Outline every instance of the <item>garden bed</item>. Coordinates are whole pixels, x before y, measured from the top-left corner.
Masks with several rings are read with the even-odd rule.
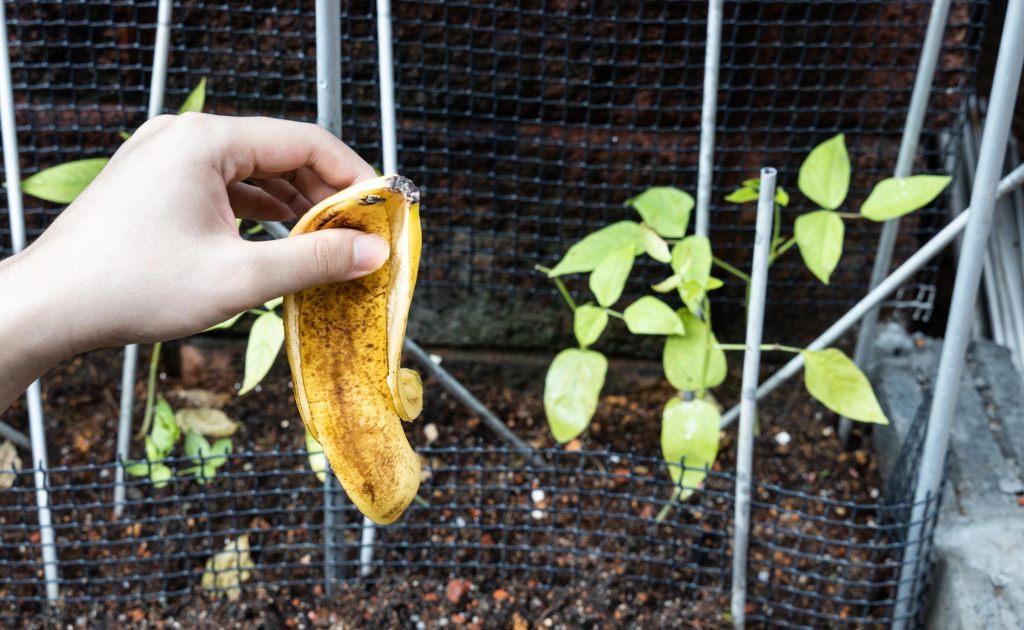
[[[425,457],[426,471],[421,495],[429,505],[414,505],[398,525],[379,531],[371,573],[359,579],[358,544],[362,519],[339,495],[335,499],[340,545],[334,568],[342,582],[330,598],[324,593],[323,490],[300,451],[303,438],[283,360],[255,393],[236,397],[243,344],[203,341],[167,350],[160,390],[176,408],[203,396],[244,425],[234,437],[236,454],[205,487],[184,478],[159,491],[133,478],[125,521],[114,521],[110,511],[120,351],[98,351],[64,364],[44,379],[53,495],[66,603],[56,614],[65,622],[108,623],[149,620],[154,624],[316,627],[340,621],[346,626],[563,627],[663,626],[684,619],[694,627],[726,626],[731,566],[732,477],[734,432],[727,432],[719,459],[704,488],[660,523],[654,521],[672,490],[658,453],[659,411],[672,391],[657,378],[657,365],[613,361],[607,388],[591,430],[578,442],[559,448],[548,435],[540,398],[545,361],[524,357],[443,353],[444,364],[519,435],[543,451],[540,465],[529,465],[521,453],[505,450],[486,428],[428,378],[425,414],[410,427],[410,440]],[[891,619],[901,526],[883,523],[879,513],[880,483],[873,457],[863,450],[843,451],[834,435],[833,420],[795,387],[771,398],[761,409],[762,433],[755,447],[756,486],[751,545],[749,615],[757,624],[870,627]],[[38,577],[34,500],[28,473],[0,496],[0,566],[11,579],[0,585],[0,616],[34,615],[39,624],[47,624]],[[204,562],[231,538],[249,535],[257,568],[237,603],[200,594]],[[16,426],[26,427],[22,406],[15,406],[2,417]]]

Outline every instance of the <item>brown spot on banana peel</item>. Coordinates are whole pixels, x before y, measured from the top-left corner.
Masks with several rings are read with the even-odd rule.
[[[331,467],[354,503],[366,516],[380,524],[391,523],[401,515],[417,493],[420,477],[420,460],[410,446],[402,427],[402,419],[411,419],[422,405],[422,384],[417,391],[399,365],[409,305],[415,284],[421,244],[418,209],[418,192],[409,180],[394,175],[362,182],[325,200],[304,215],[292,231],[293,235],[321,229],[349,227],[381,235],[392,245],[388,263],[376,272],[355,280],[312,288],[284,298],[287,355],[291,364],[296,402],[310,433],[322,446]]]

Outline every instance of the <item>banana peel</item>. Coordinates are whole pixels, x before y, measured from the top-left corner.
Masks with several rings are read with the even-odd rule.
[[[321,445],[331,468],[357,508],[377,524],[391,524],[401,515],[418,492],[422,464],[406,438],[401,422],[413,420],[422,410],[422,385],[418,373],[399,367],[408,314],[416,280],[421,247],[418,191],[411,181],[395,174],[362,182],[329,197],[307,212],[291,231],[291,236],[329,228],[349,228],[379,235],[390,243],[390,258],[380,270],[361,278],[312,288],[284,297],[285,340],[297,407],[311,437]]]

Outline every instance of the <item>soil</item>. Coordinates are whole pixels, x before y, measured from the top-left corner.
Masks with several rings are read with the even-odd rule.
[[[531,520],[530,484],[487,448],[479,452],[444,450],[451,446],[500,444],[484,425],[429,378],[424,419],[409,425],[410,442],[429,454],[434,477],[423,485],[432,506],[456,506],[477,488],[513,487],[525,492],[480,494],[481,508],[473,508],[472,541],[453,527],[451,510],[412,508],[405,518],[408,529],[380,539],[384,565],[373,578],[348,582],[332,597],[323,597],[319,570],[295,569],[284,586],[253,584],[234,605],[191,596],[165,603],[70,605],[57,615],[31,617],[40,628],[56,621],[71,624],[153,627],[581,627],[721,627],[727,624],[732,477],[714,472],[694,505],[679,508],[678,523],[656,525],[651,517],[664,503],[664,470],[657,470],[660,409],[673,392],[658,377],[658,365],[630,360],[612,361],[610,378],[589,433],[560,451],[548,433],[540,400],[546,358],[439,350],[444,366],[530,444],[570,456],[573,449],[595,452],[588,461],[602,471],[595,479],[574,476],[577,458],[540,480],[553,497],[560,487],[591,483],[563,501],[548,527],[537,528]],[[859,582],[874,584],[893,577],[883,535],[875,528],[880,484],[873,456],[864,449],[845,451],[836,438],[832,418],[794,387],[769,399],[761,409],[762,433],[755,446],[757,480],[802,491],[796,494],[762,484],[755,491],[749,615],[758,624],[781,613],[787,622],[814,624],[884,619],[891,594],[885,587],[849,587]],[[159,390],[177,408],[199,395],[225,401],[224,411],[244,425],[234,437],[236,453],[300,449],[303,440],[283,359],[255,393],[236,397],[244,348],[240,340],[206,339],[165,346]],[[43,379],[51,467],[107,462],[114,451],[121,352],[92,352],[60,366]],[[272,497],[255,511],[272,520],[281,509],[299,520],[278,525],[255,517],[264,549],[310,535],[304,518],[319,507],[294,492],[290,503]],[[147,517],[187,519],[195,487],[188,487],[185,504],[173,500],[148,509]],[[0,584],[0,617],[31,608]],[[74,478],[82,493],[65,501],[110,500],[94,491],[86,469]],[[725,432],[716,470],[733,470],[733,431]],[[253,458],[254,469],[305,468],[304,457],[262,462]],[[308,471],[272,481],[282,487],[303,487],[312,496]],[[1,416],[17,428],[27,426],[21,401]],[[231,484],[230,508],[243,511],[248,487]],[[136,414],[140,416],[147,351],[140,360]],[[430,541],[450,545],[414,550],[427,534],[416,534],[420,525],[431,527]],[[101,547],[86,547],[84,560],[91,554],[112,554]],[[31,512],[30,494],[21,493],[21,508]],[[35,556],[20,540],[24,561]],[[15,542],[10,532],[0,537],[5,547]],[[488,538],[500,536],[499,545],[489,550]],[[724,391],[722,403],[731,403],[735,393]],[[201,509],[218,510],[213,498]],[[345,532],[355,544],[358,528]],[[134,441],[132,456],[140,455],[141,445]],[[584,549],[602,550],[596,559]]]

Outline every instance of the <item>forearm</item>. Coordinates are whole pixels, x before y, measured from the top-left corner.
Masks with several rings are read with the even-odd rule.
[[[0,411],[4,410],[42,373],[73,354],[67,323],[61,323],[59,301],[46,288],[46,281],[39,270],[34,269],[28,251],[0,262],[0,325]]]

